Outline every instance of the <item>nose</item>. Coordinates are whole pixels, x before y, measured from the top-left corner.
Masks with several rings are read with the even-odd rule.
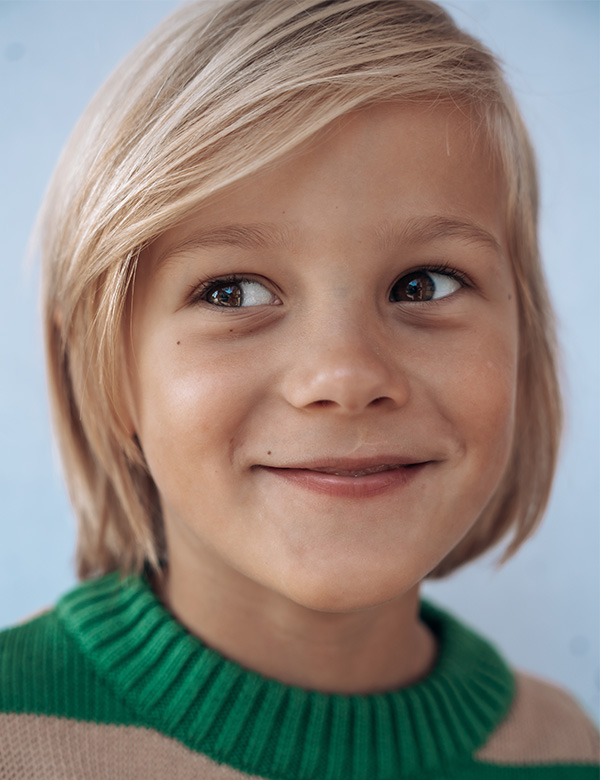
[[[386,407],[391,408],[403,406],[409,398],[409,376],[400,368],[398,351],[394,349],[393,340],[368,331],[354,320],[345,326],[338,320],[333,327],[316,328],[309,333],[301,329],[302,337],[292,358],[292,362],[284,383],[284,392],[288,403],[300,409],[328,407],[337,412],[349,414],[358,414],[370,407]]]

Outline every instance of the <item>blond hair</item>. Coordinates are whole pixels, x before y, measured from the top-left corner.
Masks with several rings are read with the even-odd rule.
[[[43,269],[44,318],[51,403],[69,491],[78,520],[78,573],[82,577],[159,565],[165,554],[160,503],[141,451],[124,422],[120,385],[123,369],[124,316],[141,251],[155,239],[225,187],[266,166],[351,110],[386,101],[440,101],[466,105],[503,170],[506,189],[506,226],[519,306],[520,344],[516,425],[511,456],[501,483],[473,528],[429,576],[442,576],[481,554],[513,530],[503,561],[534,531],[547,502],[556,460],[562,411],[557,383],[553,317],[542,274],[537,241],[537,187],[534,156],[521,116],[495,58],[479,41],[460,31],[442,8],[425,0],[235,0],[213,7],[194,3],[180,8],[135,49],[108,80],[83,115],[61,157],[40,215],[39,230]]]

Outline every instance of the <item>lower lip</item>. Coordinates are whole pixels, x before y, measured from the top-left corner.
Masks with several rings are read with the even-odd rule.
[[[265,471],[305,489],[334,497],[360,499],[373,497],[407,486],[429,463],[420,463],[413,465],[400,467],[384,471],[357,477],[343,476],[305,469],[260,467]]]

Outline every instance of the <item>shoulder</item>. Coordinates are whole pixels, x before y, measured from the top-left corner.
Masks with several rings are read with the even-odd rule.
[[[0,670],[6,674],[9,670],[14,671],[12,662],[17,656],[22,663],[26,663],[28,659],[55,637],[57,630],[56,614],[54,609],[49,609],[29,617],[16,625],[0,631]]]
[[[54,668],[64,657],[64,639],[58,625],[55,611],[51,610],[26,622],[0,632],[0,711],[17,711],[24,706],[29,697],[40,685],[42,677],[48,676],[48,661]]]
[[[594,724],[576,701],[568,692],[556,685],[537,677],[516,670],[515,675],[515,696],[511,707],[505,719],[491,736],[486,744],[478,751],[477,758],[482,761],[522,764],[563,763],[597,764],[600,760],[600,736]]]

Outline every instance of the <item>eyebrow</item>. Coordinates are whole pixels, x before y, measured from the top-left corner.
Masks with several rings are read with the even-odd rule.
[[[184,240],[170,244],[156,259],[157,267],[177,255],[192,250],[215,246],[232,246],[244,249],[259,249],[272,248],[291,249],[295,242],[296,230],[288,223],[277,224],[273,223],[247,223],[239,224],[221,225],[200,230],[195,232]]]
[[[204,228],[195,232],[182,241],[175,242],[167,246],[156,259],[157,268],[184,252],[215,246],[232,246],[244,249],[263,249],[270,248],[291,250],[297,243],[297,238],[300,232],[295,226],[289,223],[237,223]],[[398,247],[398,241],[416,244],[424,244],[447,238],[454,238],[484,246],[502,254],[502,249],[496,238],[489,232],[474,222],[467,220],[442,216],[413,217],[399,226],[388,220],[375,228],[376,239],[387,249]]]
[[[395,245],[399,238],[403,241],[416,244],[424,244],[447,238],[456,238],[468,242],[483,245],[501,254],[503,249],[494,235],[474,222],[467,220],[442,216],[428,216],[426,217],[415,217],[398,227],[387,221],[376,229],[377,237],[385,247],[391,248]]]

